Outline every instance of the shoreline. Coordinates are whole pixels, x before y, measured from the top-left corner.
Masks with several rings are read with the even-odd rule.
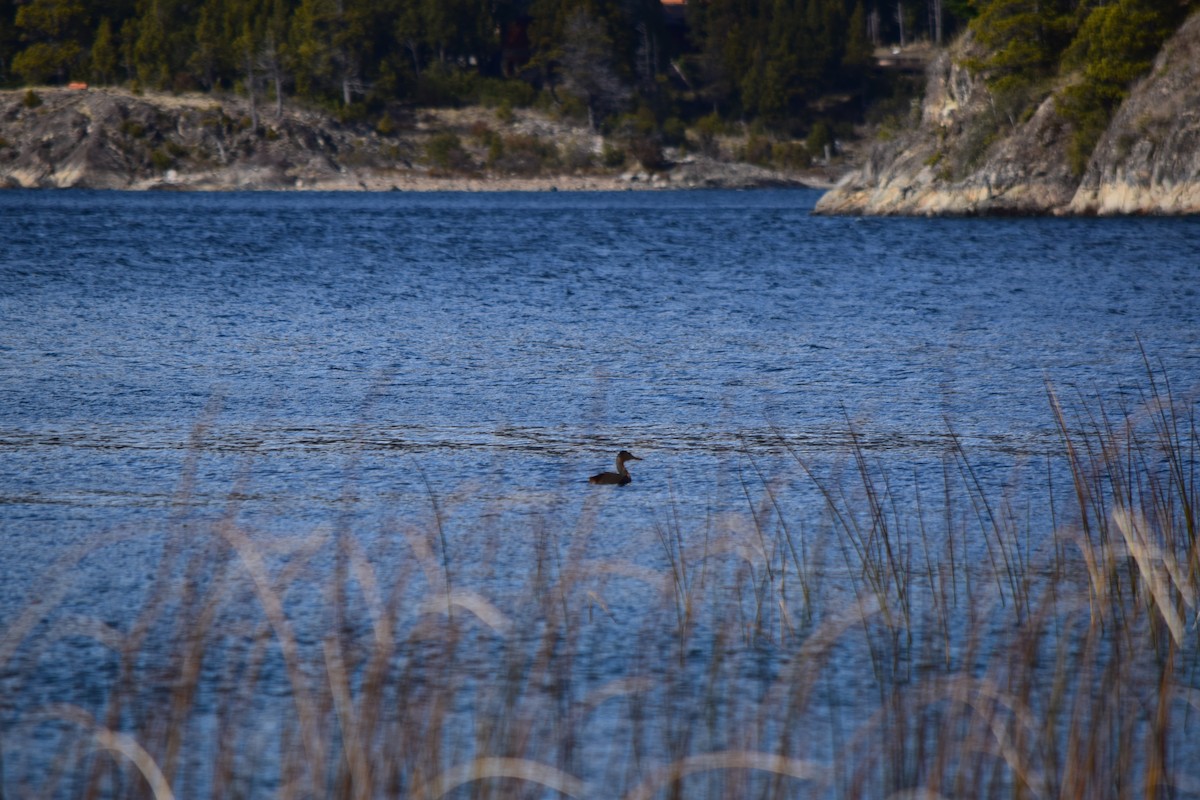
[[[459,191],[463,192],[618,191],[785,188],[831,189],[853,165],[847,159],[786,171],[734,159],[745,143],[737,136],[724,136],[703,153],[664,145],[657,169],[646,169],[628,156],[621,166],[604,165],[607,150],[620,142],[534,109],[518,109],[502,121],[493,108],[411,109],[400,131],[384,134],[366,124],[341,122],[311,109],[286,105],[280,114],[259,114],[257,126],[246,98],[231,96],[136,94],[120,88],[0,90],[0,189],[74,188],[137,191]],[[440,163],[432,147],[453,140],[449,163]],[[488,142],[504,144],[501,161],[493,163]]]

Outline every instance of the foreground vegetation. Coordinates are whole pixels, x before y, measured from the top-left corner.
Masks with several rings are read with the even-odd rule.
[[[159,568],[141,605],[116,622],[56,612],[76,564],[145,531],[126,531],[67,555],[41,585],[44,593],[2,631],[0,657],[9,690],[4,727],[5,797],[277,796],[282,797],[779,797],[807,793],[835,796],[1162,797],[1196,790],[1197,657],[1199,434],[1193,398],[1175,398],[1163,376],[1151,375],[1134,406],[1112,408],[1049,394],[1061,444],[1045,466],[1044,497],[1023,497],[1017,483],[997,493],[986,489],[970,452],[948,431],[936,497],[882,466],[855,430],[838,465],[793,452],[796,469],[824,501],[819,524],[805,526],[784,512],[786,483],[765,479],[748,453],[738,477],[746,512],[692,529],[675,508],[650,532],[662,555],[654,565],[588,557],[586,544],[599,530],[595,494],[570,516],[532,518],[518,545],[495,538],[488,514],[463,522],[464,498],[432,496],[425,510],[408,510],[377,536],[341,524],[278,540],[238,523],[243,486],[232,489],[225,518],[200,522],[185,513],[198,475],[192,462],[178,494],[179,517],[167,532]],[[38,679],[64,649],[92,658],[72,666],[82,687],[69,698],[43,698]],[[496,575],[495,554],[508,546],[526,548],[519,575]],[[448,556],[465,550],[478,556],[461,564]]]

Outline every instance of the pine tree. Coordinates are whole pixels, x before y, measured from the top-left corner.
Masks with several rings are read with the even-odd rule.
[[[64,81],[81,68],[85,52],[86,12],[79,0],[33,0],[27,4],[19,7],[15,16],[15,27],[19,30],[21,40],[30,43],[13,58],[12,69],[27,83],[43,83],[52,79]]]
[[[170,71],[167,60],[166,35],[160,9],[159,0],[150,0],[140,16],[137,26],[137,37],[132,46],[133,65],[139,84],[145,87],[158,88],[165,88],[169,85]]]
[[[283,98],[284,84],[287,78],[289,18],[284,0],[272,0],[269,15],[266,20],[263,33],[259,58],[266,79],[270,81],[274,92],[276,119],[283,118]]]
[[[611,43],[603,24],[581,7],[567,21],[562,48],[562,72],[566,88],[583,100],[587,110],[589,125],[592,130],[598,130],[600,121],[609,113],[614,112],[629,95],[629,91],[621,82],[613,66],[611,55]]]
[[[997,95],[1010,95],[1021,91],[1051,74],[1055,69],[1062,51],[1070,40],[1071,18],[1066,7],[1061,7],[1053,0],[984,0],[979,5],[979,15],[969,23],[976,40],[987,53],[984,57],[969,61],[967,66],[983,75],[990,89]]]
[[[258,103],[260,76],[258,68],[258,53],[262,38],[262,17],[258,13],[258,4],[252,0],[246,0],[235,6],[235,16],[240,32],[234,41],[232,47],[240,68],[242,86],[249,100],[252,129],[258,130],[260,124],[258,109]]]
[[[209,90],[216,89],[220,75],[228,61],[229,38],[225,31],[225,21],[226,11],[222,0],[207,0],[200,9],[195,31],[195,45],[188,61],[188,66],[197,76],[202,86]]]
[[[1068,87],[1056,98],[1058,111],[1072,124],[1073,134],[1068,153],[1073,171],[1079,175],[1085,169],[1091,154],[1132,82],[1149,70],[1154,56],[1185,15],[1186,5],[1164,4],[1155,0],[1118,0],[1112,3],[1092,8],[1063,59],[1066,68],[1082,72],[1082,79]]]
[[[110,83],[115,79],[118,57],[117,49],[113,37],[111,21],[106,17],[100,21],[91,49],[91,73],[93,81],[102,85]]]
[[[866,14],[862,0],[857,0],[848,23],[845,51],[843,56],[842,63],[845,68],[854,71],[863,69],[871,63],[873,55],[873,49],[867,32]]]
[[[289,52],[298,95],[314,99],[322,95],[323,87],[332,81],[332,48],[325,31],[325,21],[329,13],[327,0],[302,0],[293,15],[289,38]]]
[[[14,23],[16,9],[15,0],[0,0],[0,86],[8,81],[8,70],[12,59],[19,47],[18,33]]]
[[[393,17],[393,37],[404,49],[407,55],[406,64],[411,65],[411,72],[414,80],[419,79],[425,65],[423,53],[423,43],[427,40],[422,16],[420,12],[419,0],[399,0],[399,7],[395,9]]]

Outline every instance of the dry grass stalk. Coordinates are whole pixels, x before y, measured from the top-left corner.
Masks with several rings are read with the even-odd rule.
[[[8,623],[0,637],[0,661],[18,694],[8,705],[7,748],[23,731],[48,736],[59,746],[53,759],[20,752],[4,764],[21,782],[4,796],[166,797],[195,796],[496,798],[793,796],[798,792],[841,797],[1157,797],[1196,783],[1186,727],[1195,710],[1197,571],[1195,456],[1200,442],[1193,419],[1154,384],[1137,410],[1070,409],[1049,393],[1063,448],[1046,475],[1069,475],[1070,500],[1051,496],[1051,515],[1022,513],[1019,492],[984,480],[962,438],[948,432],[944,456],[924,474],[892,475],[851,425],[843,466],[815,462],[782,439],[820,510],[801,520],[787,495],[796,475],[770,479],[753,454],[731,482],[745,513],[708,515],[694,528],[674,497],[653,530],[635,532],[660,553],[651,563],[588,555],[600,511],[589,496],[570,530],[550,515],[529,522],[526,572],[502,581],[490,560],[502,546],[486,524],[462,525],[471,492],[438,497],[427,484],[430,514],[424,525],[411,516],[370,540],[345,526],[274,538],[238,523],[237,487],[222,518],[201,525],[180,512],[166,533],[119,532],[63,556],[45,581],[47,592]],[[80,562],[143,536],[162,538],[162,557],[143,605],[115,622],[58,607],[70,595],[69,575]],[[50,703],[48,716],[20,705],[22,688],[38,693],[37,666],[76,640],[97,643],[96,694],[86,703]],[[482,553],[478,563],[454,558],[465,543]],[[180,486],[195,486],[191,463]]]

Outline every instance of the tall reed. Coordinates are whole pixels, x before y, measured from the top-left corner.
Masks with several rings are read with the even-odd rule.
[[[188,513],[197,482],[195,456],[184,469],[173,518],[163,531],[120,530],[63,555],[21,614],[5,622],[0,648],[4,690],[0,785],[2,797],[522,798],[526,797],[699,798],[752,797],[1163,797],[1200,791],[1196,629],[1198,592],[1196,405],[1173,396],[1165,377],[1149,367],[1138,403],[1113,409],[1047,391],[1060,448],[1044,457],[1044,497],[1024,497],[1019,480],[1000,488],[984,479],[966,440],[948,427],[937,462],[893,472],[849,421],[840,466],[778,434],[795,474],[768,476],[753,450],[743,453],[735,480],[745,511],[735,518],[690,513],[673,497],[646,538],[660,553],[645,563],[590,557],[586,543],[599,533],[595,494],[585,500],[572,528],[550,513],[530,518],[524,571],[499,581],[493,567],[502,543],[487,514],[470,521],[469,494],[440,496],[431,489],[421,509],[400,509],[376,536],[363,537],[347,521],[290,535],[271,534],[240,521],[245,486],[234,486],[221,517],[207,519]],[[120,619],[102,619],[64,606],[76,565],[137,539],[162,549],[143,600]],[[820,505],[802,520],[786,499],[799,480]],[[42,672],[51,665],[78,685],[45,684]]]

